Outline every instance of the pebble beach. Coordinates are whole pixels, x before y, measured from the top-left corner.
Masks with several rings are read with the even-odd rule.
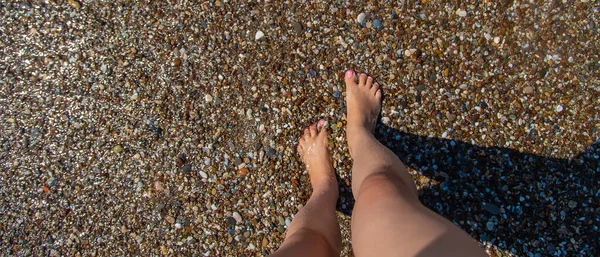
[[[351,189],[351,163],[345,134],[346,118],[344,72],[349,69],[372,76],[383,87],[384,99],[376,136],[407,165],[425,205],[462,228],[492,256],[599,256],[600,248],[600,2],[596,1],[233,1],[132,1],[61,0],[0,1],[0,256],[267,256],[279,247],[295,214],[311,194],[309,179],[295,148],[305,126],[324,118],[331,133],[329,142],[340,187],[338,213],[343,239],[342,256],[353,256],[350,227],[353,200]]]

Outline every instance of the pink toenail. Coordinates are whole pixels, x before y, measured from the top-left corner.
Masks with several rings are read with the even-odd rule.
[[[346,70],[346,78],[350,78],[353,77],[354,73],[352,70],[348,70],[347,72]]]

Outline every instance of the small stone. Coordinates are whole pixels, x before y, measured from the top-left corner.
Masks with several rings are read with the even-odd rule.
[[[526,86],[523,90],[524,93],[527,94],[532,94],[534,92],[534,88],[531,86]]]
[[[227,225],[231,227],[236,225],[237,222],[235,218],[231,217],[227,217],[226,220],[225,219]]]
[[[457,115],[447,112],[446,115],[447,118],[449,122],[453,122],[456,119]]]
[[[200,176],[204,179],[207,179],[208,176],[206,172],[202,171],[199,172]]]
[[[74,0],[67,0],[68,4],[72,7],[76,9],[82,8],[81,7],[81,6],[79,2]]]
[[[157,204],[157,206],[155,208],[156,211],[160,211],[165,208],[166,205],[161,203],[159,204]]]
[[[158,181],[157,180],[154,184],[154,186],[155,190],[159,192],[163,190],[164,190],[164,186],[162,182]]]
[[[501,209],[496,205],[491,203],[485,203],[484,206],[485,209],[490,213],[494,215],[497,215],[501,213]]]
[[[255,250],[256,248],[254,244],[250,243],[247,248],[247,250]]]
[[[339,98],[341,93],[339,93],[341,92],[336,90],[333,94],[334,99],[335,98]]]
[[[558,105],[557,107],[556,105],[555,111],[559,113],[563,111],[564,109],[562,105]]]
[[[277,155],[277,151],[273,148],[271,148],[267,150],[266,155],[270,157],[275,155],[276,153]]]
[[[213,97],[209,94],[206,94],[204,98],[205,102],[208,103],[212,102],[213,101]]]
[[[168,255],[168,250],[166,246],[162,245],[161,247],[161,251],[163,255]]]
[[[364,23],[366,18],[366,14],[365,13],[361,13],[357,16],[356,21],[361,24],[363,24]]]
[[[237,175],[240,176],[244,176],[248,174],[249,173],[249,169],[245,168],[241,168],[243,169],[239,169],[237,172]]]
[[[373,25],[375,29],[380,30],[382,27],[383,26],[381,21],[377,19],[375,21],[374,19]]]
[[[182,171],[184,173],[188,173],[190,172],[192,167],[191,164],[187,164],[183,166]]]
[[[301,23],[299,22],[293,22],[292,25],[293,29],[296,34],[301,34],[303,29],[303,27]]]
[[[237,212],[233,212],[232,216],[235,220],[237,223],[241,223],[242,222],[242,218],[240,214]]]
[[[124,150],[122,146],[120,145],[118,145],[114,147],[113,150],[114,153],[119,154]]]
[[[262,246],[264,247],[268,246],[269,242],[269,241],[266,236],[264,238],[263,236],[262,242]]]
[[[569,208],[573,208],[572,209],[577,207],[578,203],[576,201],[570,200],[569,200],[568,204]]]
[[[175,223],[175,219],[171,216],[167,216],[166,215],[165,220],[171,224],[174,224]]]
[[[259,30],[259,31],[256,32],[255,36],[255,40],[257,40],[257,41],[264,37],[264,33],[263,32]]]
[[[492,222],[490,221],[486,223],[486,225],[487,229],[491,231],[494,230],[495,224]]]
[[[464,10],[460,9],[459,8],[456,12],[457,15],[461,17],[465,17],[467,16],[467,12]]]
[[[56,185],[57,181],[54,177],[50,177],[46,182],[46,185],[50,187],[52,187]]]
[[[558,233],[563,235],[567,235],[569,232],[566,227],[562,226],[564,227],[559,228],[557,231]]]

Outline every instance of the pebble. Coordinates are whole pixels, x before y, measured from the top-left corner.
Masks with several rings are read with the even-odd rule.
[[[239,169],[237,172],[237,175],[240,176],[244,176],[248,174],[249,173],[249,169],[245,168],[241,168],[243,169]]]
[[[491,203],[485,203],[484,206],[485,209],[490,213],[494,215],[497,215],[501,213],[501,209],[496,205]]]
[[[559,113],[563,111],[564,109],[565,108],[561,105],[557,105],[555,109],[557,113]]]
[[[339,98],[341,94],[340,91],[336,91],[338,90],[334,91],[333,96],[335,98]]]
[[[183,174],[184,173],[188,173],[190,172],[192,167],[191,164],[185,164],[182,169]]]
[[[237,222],[235,218],[231,217],[227,217],[226,220],[225,219],[227,225],[231,227],[236,225]]]
[[[357,16],[356,21],[357,22],[361,24],[363,24],[364,23],[366,18],[366,14],[365,13],[361,13]]]
[[[237,221],[235,222],[240,223],[242,222],[242,218],[240,214],[237,212],[233,212],[232,217]]]
[[[576,201],[570,200],[569,200],[568,204],[569,208],[573,209],[577,207],[578,203]]]
[[[165,219],[168,223],[173,224],[175,223],[175,218],[174,218],[171,216],[166,216]]]
[[[72,7],[76,9],[77,9],[81,8],[81,4],[78,1],[74,0],[67,0],[68,4]]]
[[[526,86],[523,90],[524,93],[527,94],[532,94],[534,92],[534,88],[531,86]]]
[[[378,30],[380,30],[381,29],[383,25],[381,21],[377,19],[375,19],[373,23],[374,28]]]
[[[213,101],[213,97],[209,94],[206,94],[204,97],[205,102],[208,103],[212,102]]]
[[[257,41],[264,37],[264,35],[265,35],[262,31],[258,30],[255,35],[255,40],[257,40]]]
[[[119,154],[125,149],[120,145],[118,145],[113,148],[113,152],[117,154]]]
[[[459,8],[456,12],[457,15],[461,17],[465,17],[467,16],[467,12],[464,10],[460,9]]]
[[[495,223],[490,221],[486,223],[486,228],[490,231],[494,230],[495,226]]]
[[[204,179],[207,179],[208,177],[207,173],[203,171],[199,171],[200,176]]]
[[[302,33],[303,27],[301,23],[299,22],[293,22],[292,25],[294,32],[299,35]]]

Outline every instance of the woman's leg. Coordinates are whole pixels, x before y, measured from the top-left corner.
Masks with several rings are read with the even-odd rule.
[[[317,123],[304,130],[304,136],[299,140],[298,150],[305,164],[309,174],[313,192],[307,203],[295,216],[289,228],[284,242],[272,256],[339,256],[341,249],[341,233],[335,211],[336,203],[338,196],[338,186],[331,160],[331,155],[328,148],[327,132],[324,127],[325,121],[321,120]]]
[[[356,256],[486,256],[485,252],[478,246],[470,236],[446,219],[431,211],[420,203],[415,185],[406,168],[396,155],[374,138],[373,133],[381,106],[382,92],[377,83],[373,83],[373,79],[363,74],[359,76],[352,71],[346,71],[348,124],[347,133],[350,153],[354,161],[352,171],[352,189],[356,200],[352,220],[352,243]]]

